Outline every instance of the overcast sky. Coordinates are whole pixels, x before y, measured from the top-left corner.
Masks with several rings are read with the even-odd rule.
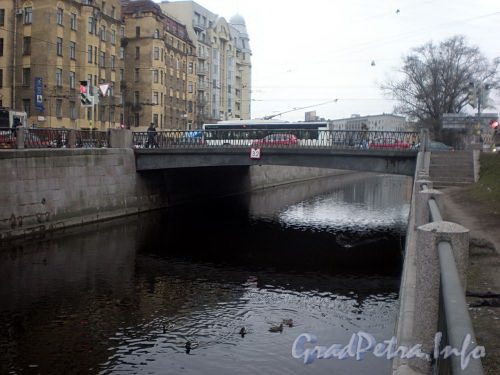
[[[252,118],[258,118],[300,107],[311,106],[315,107],[296,111],[276,117],[285,120],[303,120],[305,111],[316,110],[318,116],[330,119],[348,117],[352,114],[366,115],[392,112],[394,102],[383,97],[378,85],[392,74],[401,62],[401,57],[412,48],[432,40],[438,42],[456,34],[465,35],[471,44],[478,45],[484,54],[491,59],[500,55],[500,0],[494,0],[326,0],[310,0],[299,2],[287,0],[198,0],[199,4],[228,20],[237,12],[245,18],[252,51]],[[498,97],[495,101],[496,108],[490,108],[487,112],[499,112],[500,102]],[[334,99],[338,102],[315,106]]]

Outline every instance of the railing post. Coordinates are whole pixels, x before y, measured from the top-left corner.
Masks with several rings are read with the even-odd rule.
[[[444,221],[439,221],[423,225],[417,228],[417,234],[416,278],[415,317],[413,336],[415,343],[422,344],[422,351],[428,353],[432,353],[434,348],[434,340],[438,328],[439,306],[440,276],[440,268],[438,252],[438,244],[442,241],[446,241],[450,243],[455,253],[466,253],[469,245],[469,230],[458,224]],[[430,367],[430,362],[417,361],[413,363],[424,373],[429,373]]]
[[[27,136],[28,129],[24,127],[17,127],[16,130],[16,148],[19,149],[24,149],[25,147],[25,139]]]
[[[443,194],[439,191],[434,189],[429,189],[425,190],[416,192],[415,203],[415,226],[418,227],[430,222],[430,212],[428,203],[430,199],[434,199],[442,212],[442,198]]]
[[[429,130],[427,129],[421,129],[420,134],[421,143],[420,141],[421,148],[420,146],[420,151],[424,151],[424,152],[428,151],[429,143]]]
[[[67,149],[68,148],[75,148],[76,146],[76,130],[74,129],[70,129],[68,133]]]
[[[114,148],[132,148],[133,146],[132,131],[129,129],[110,129],[109,138],[109,147]]]

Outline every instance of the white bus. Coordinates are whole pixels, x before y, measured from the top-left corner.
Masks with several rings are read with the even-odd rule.
[[[296,141],[298,145],[328,145],[328,137],[329,135],[327,122],[288,122],[273,120],[240,120],[238,121],[222,121],[215,124],[204,124],[203,126],[205,143],[209,145],[234,146],[249,146],[266,138],[274,138],[278,144],[280,139],[288,139],[292,138]]]

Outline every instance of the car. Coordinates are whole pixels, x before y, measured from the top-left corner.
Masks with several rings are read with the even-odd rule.
[[[429,143],[429,151],[452,151],[453,149],[453,147],[447,145],[441,142],[438,142],[432,141],[430,142]]]
[[[369,148],[373,148],[378,149],[376,148],[385,149],[387,148],[392,149],[408,149],[412,146],[408,143],[407,143],[395,138],[376,138],[378,139],[374,139],[369,145]]]
[[[298,145],[297,137],[292,134],[280,133],[276,133],[274,134],[270,134],[259,140],[254,141],[251,146],[264,146],[285,145]]]

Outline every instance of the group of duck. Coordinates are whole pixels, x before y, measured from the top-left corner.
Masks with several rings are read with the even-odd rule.
[[[278,333],[282,333],[283,331],[283,327],[286,326],[290,327],[290,328],[294,326],[294,323],[292,319],[283,319],[281,323],[278,325],[274,325],[269,328],[269,332]],[[196,348],[199,344],[195,341],[187,341],[185,345],[186,353],[187,354],[189,354],[191,350]],[[238,333],[243,337],[248,333],[247,329],[243,326]],[[166,330],[164,325],[163,330],[165,334]]]
[[[294,323],[292,319],[284,319],[281,321],[283,322],[278,325],[274,325],[269,328],[269,332],[277,333],[278,332],[283,332],[283,328],[285,324],[286,326],[290,327],[293,327]],[[248,332],[245,327],[242,327],[239,332],[239,333],[243,338]]]

